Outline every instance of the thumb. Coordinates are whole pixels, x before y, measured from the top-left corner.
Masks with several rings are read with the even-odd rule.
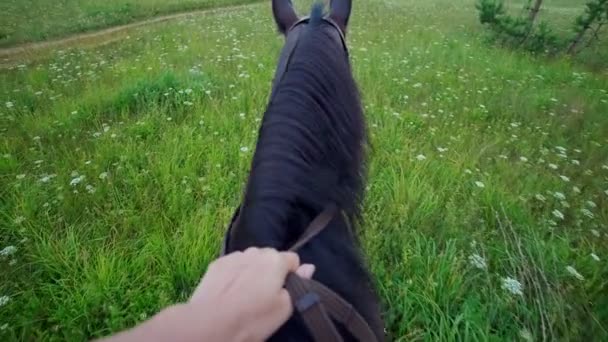
[[[299,266],[300,267],[296,270],[296,274],[302,278],[311,279],[315,271],[315,265],[311,264],[303,264]]]

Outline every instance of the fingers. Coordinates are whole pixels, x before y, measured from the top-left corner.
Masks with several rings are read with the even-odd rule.
[[[279,254],[282,260],[285,273],[285,275],[290,272],[296,272],[296,271],[300,265],[300,261],[299,257],[296,253],[290,252],[280,252]]]
[[[301,264],[296,271],[296,274],[301,277],[307,279],[311,279],[315,271],[315,265],[311,264]]]

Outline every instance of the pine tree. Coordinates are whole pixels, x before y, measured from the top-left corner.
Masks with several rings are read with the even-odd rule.
[[[588,32],[591,32],[587,46],[599,39],[598,34],[603,26],[608,23],[608,0],[590,0],[586,5],[585,12],[576,19],[575,28],[576,35],[572,40],[568,48],[567,52],[572,55],[580,51],[579,47],[583,41]]]

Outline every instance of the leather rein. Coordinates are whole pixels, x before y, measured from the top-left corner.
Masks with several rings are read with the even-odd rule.
[[[335,326],[334,321],[339,323],[354,337],[359,341],[376,342],[377,338],[369,325],[353,306],[336,293],[321,283],[312,279],[301,278],[296,273],[288,273],[284,286],[290,295],[294,308],[302,318],[314,341],[321,342],[331,341],[342,342],[342,337]],[[296,252],[323,231],[338,213],[337,207],[332,204],[326,207],[307,227],[302,235],[288,250]],[[231,230],[240,221],[240,207],[235,214],[225,236],[221,256],[225,255],[227,251]]]

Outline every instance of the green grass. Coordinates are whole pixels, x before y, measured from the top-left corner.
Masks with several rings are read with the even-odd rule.
[[[371,138],[368,187],[364,210],[363,242],[386,309],[387,328],[393,340],[608,340],[608,135],[608,74],[592,73],[577,62],[559,59],[550,61],[486,45],[471,0],[357,1],[349,32],[353,69],[362,91]],[[9,298],[0,309],[0,340],[83,340],[131,327],[169,304],[185,300],[220,247],[222,235],[242,192],[282,39],[277,36],[267,3],[138,29],[131,33],[128,40],[89,50],[74,49],[58,52],[49,60],[0,72],[0,248],[17,247],[13,255],[0,259],[0,295]],[[521,296],[502,288],[504,277],[516,278],[523,286]],[[485,260],[486,268],[479,269],[470,261],[476,253]],[[578,279],[567,267],[571,266],[584,278]]]
[[[260,0],[102,0],[3,0],[0,4],[0,47],[8,46],[26,42],[45,40],[51,38],[128,23],[134,21],[169,13],[256,2]]]

